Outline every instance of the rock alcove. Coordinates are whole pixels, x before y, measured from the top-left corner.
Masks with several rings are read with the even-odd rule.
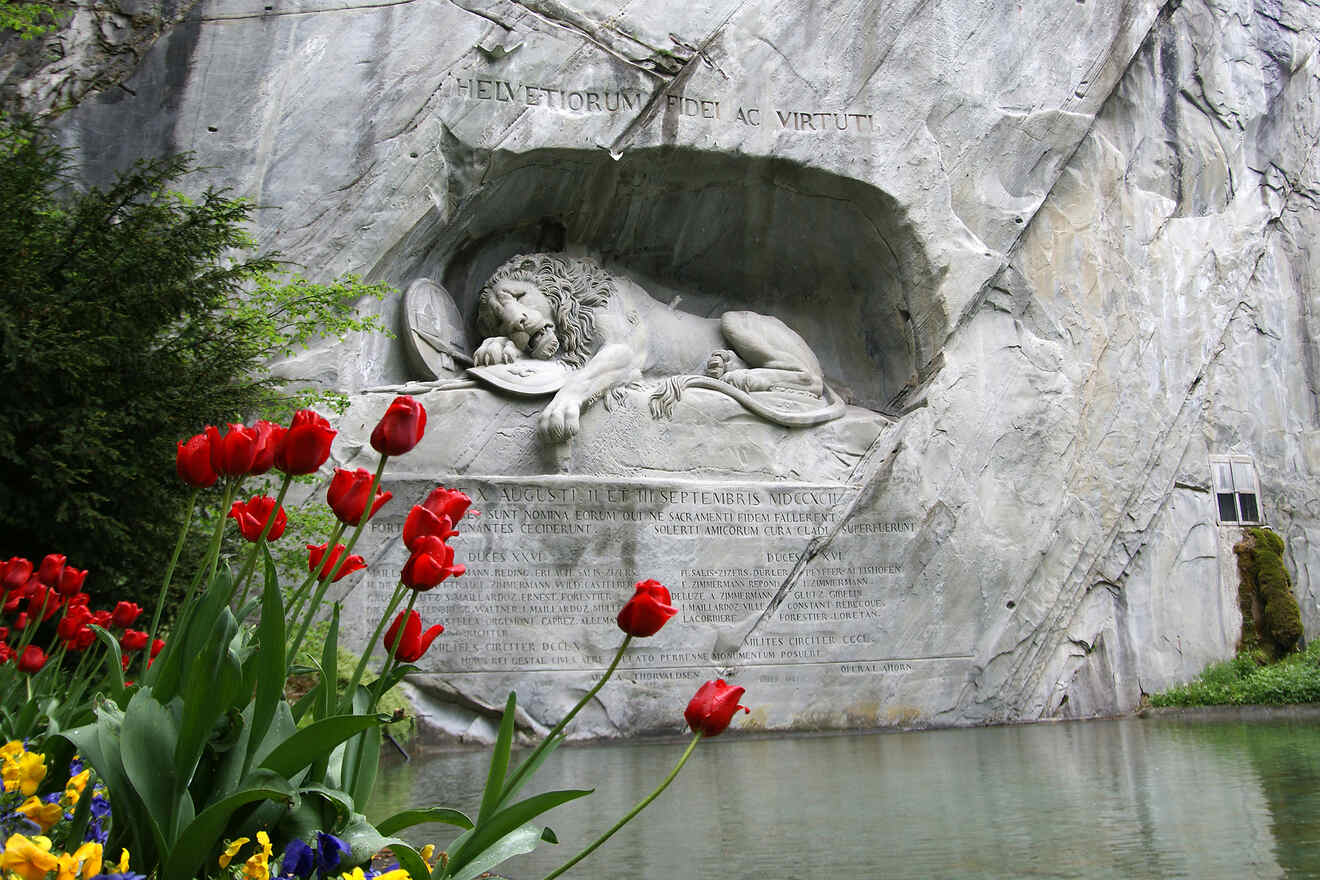
[[[418,276],[441,281],[468,320],[469,351],[478,342],[471,324],[480,287],[499,264],[516,253],[563,250],[593,256],[613,272],[631,277],[662,303],[705,317],[740,308],[773,314],[798,331],[816,351],[829,383],[852,405],[894,412],[905,392],[926,378],[948,326],[922,247],[897,201],[873,186],[787,161],[674,148],[632,151],[616,158],[607,151],[536,150],[524,153],[476,152],[450,141],[444,150],[449,171],[444,190],[447,210],[428,212],[370,273],[403,287]]]

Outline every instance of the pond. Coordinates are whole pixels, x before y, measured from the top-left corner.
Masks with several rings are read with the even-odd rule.
[[[1128,719],[886,734],[714,739],[701,744],[681,775],[657,801],[567,876],[643,880],[735,880],[739,878],[1018,877],[1320,877],[1320,724],[1297,720],[1213,721]],[[537,880],[575,854],[664,778],[682,751],[683,743],[598,745],[561,748],[540,772],[534,789],[596,787],[596,794],[545,815],[562,842],[506,863],[500,871],[518,880]],[[450,751],[384,766],[370,813],[376,818],[403,807],[437,803],[475,813],[488,761],[487,751]],[[442,825],[413,829],[417,841],[443,843],[454,835]]]

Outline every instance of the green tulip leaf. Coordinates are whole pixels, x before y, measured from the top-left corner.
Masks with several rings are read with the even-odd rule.
[[[487,780],[479,813],[477,825],[481,826],[498,808],[503,794],[505,777],[508,765],[515,725],[516,693],[511,691],[507,700],[496,742],[492,753]]]
[[[500,799],[500,806],[511,799],[526,782],[530,780],[540,766],[565,740],[565,735],[561,732],[546,740],[524,761],[508,779]]]
[[[320,720],[298,731],[274,748],[259,766],[289,777],[316,761],[325,759],[338,745],[361,731],[388,722],[388,717],[375,715],[340,715]]]
[[[212,631],[199,657],[195,658],[188,671],[186,684],[181,693],[183,709],[178,736],[177,750],[172,751],[175,775],[187,785],[203,753],[208,739],[216,723],[243,689],[241,669],[229,650],[229,645],[239,628],[237,622],[227,608],[215,618]],[[161,760],[164,755],[157,755],[156,759]]]
[[[536,849],[542,837],[542,829],[532,824],[526,824],[508,833],[481,851],[476,858],[456,869],[451,860],[449,880],[471,880],[492,869],[512,857],[531,852]]]
[[[448,873],[458,880],[458,872],[507,835],[525,825],[537,816],[555,807],[590,794],[594,790],[558,790],[535,795],[497,812],[486,823],[480,820],[460,846],[451,851]],[[541,832],[539,828],[535,830],[535,839],[539,840]]]
[[[230,818],[238,808],[257,801],[280,800],[297,805],[297,795],[290,784],[278,774],[259,770],[246,779],[244,788],[202,811],[179,835],[172,850],[165,859],[159,880],[188,880],[197,876],[224,834]]]
[[[275,566],[267,546],[263,544],[265,559],[265,582],[262,600],[262,612],[257,632],[260,649],[256,655],[256,696],[251,724],[253,731],[249,744],[249,766],[258,746],[262,744],[279,705],[287,705],[284,699],[284,687],[287,673],[285,651],[284,609]]]
[[[378,726],[368,729],[348,742],[342,767],[341,779],[345,788],[358,803],[365,803],[369,799],[374,786],[380,759],[382,739],[382,729]]]
[[[410,877],[422,880],[429,877],[431,872],[418,852],[410,844],[387,837],[387,846],[398,862],[400,867],[407,871]]]
[[[159,849],[166,852],[175,832],[174,823],[179,811],[178,800],[188,796],[174,771],[174,756],[178,743],[178,730],[174,716],[152,696],[149,689],[143,689],[132,697],[125,712],[120,737],[124,771],[141,798]]]
[[[404,829],[422,824],[441,823],[468,829],[473,827],[472,821],[460,811],[448,808],[435,807],[401,811],[377,824],[377,828],[382,834],[393,835]]]
[[[107,647],[107,655],[105,660],[112,697],[118,701],[121,697],[125,688],[122,661],[122,653],[118,640],[107,630],[94,624],[88,624],[89,628],[95,633],[97,638]]]

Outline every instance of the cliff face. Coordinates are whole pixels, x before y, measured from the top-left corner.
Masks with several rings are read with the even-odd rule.
[[[706,616],[672,641],[669,667],[783,688],[758,721],[768,727],[958,724],[1119,712],[1232,652],[1238,630],[1232,525],[1219,524],[1210,462],[1231,456],[1255,468],[1262,515],[1283,537],[1308,633],[1319,623],[1314,536],[1320,525],[1320,356],[1315,345],[1319,9],[1304,0],[768,3],[609,4],[592,0],[221,0],[78,12],[64,61],[11,52],[7,90],[36,110],[90,82],[60,125],[93,180],[137,156],[191,149],[211,182],[256,202],[256,237],[322,279],[348,270],[403,287],[423,275],[441,283],[467,317],[489,272],[511,253],[562,249],[595,257],[663,303],[703,316],[747,308],[780,316],[812,344],[829,382],[853,405],[846,419],[808,434],[757,423],[724,404],[690,402],[665,424],[648,419],[644,402],[585,411],[580,437],[555,446],[534,434],[539,403],[454,384],[424,391],[451,438],[396,471],[401,478],[471,482],[523,529],[537,510],[584,509],[617,484],[623,508],[673,524],[690,500],[644,492],[715,490],[694,509],[746,509],[752,499],[813,527],[781,534],[770,524],[722,541],[635,524],[581,538],[481,527],[469,546],[472,619],[502,613],[482,601],[533,589],[535,569],[483,575],[481,561],[525,551],[619,587],[600,607],[618,606],[630,580],[657,576]],[[471,641],[472,653],[507,656],[504,668],[438,658],[420,685],[437,697],[436,722],[459,731],[518,684],[534,725],[554,715],[529,657],[548,656],[584,680],[609,639],[527,619]],[[369,389],[421,378],[398,342],[358,339],[294,359],[283,370],[355,393],[344,436],[360,440],[389,398]],[[665,728],[666,697],[692,685],[637,676],[587,724],[601,736]],[[87,33],[115,19],[136,27],[132,66]],[[766,582],[717,615],[705,569],[722,582]],[[546,487],[539,499],[513,500],[505,476]],[[356,467],[361,445],[344,442],[335,455]],[[427,596],[439,620],[451,612],[438,592]],[[378,558],[399,561],[386,528]],[[856,593],[829,595],[836,574]],[[780,505],[776,484],[800,493]]]

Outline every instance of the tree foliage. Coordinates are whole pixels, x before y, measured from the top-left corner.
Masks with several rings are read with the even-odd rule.
[[[140,161],[104,189],[77,190],[69,172],[69,157],[35,122],[0,119],[0,398],[0,557],[64,552],[75,565],[92,569],[98,584],[151,594],[159,583],[158,567],[171,546],[188,492],[174,474],[175,443],[209,425],[291,409],[296,403],[266,368],[268,357],[286,353],[315,337],[377,327],[375,320],[355,318],[355,305],[364,295],[383,296],[384,290],[347,277],[328,285],[277,278],[281,265],[270,256],[251,256],[252,242],[245,230],[252,206],[212,188],[191,199],[171,189],[191,169],[187,156]]]
[[[66,16],[67,12],[56,8],[54,3],[37,0],[0,0],[0,31],[6,30],[16,32],[25,40],[30,39],[46,34],[55,28],[59,19]]]

